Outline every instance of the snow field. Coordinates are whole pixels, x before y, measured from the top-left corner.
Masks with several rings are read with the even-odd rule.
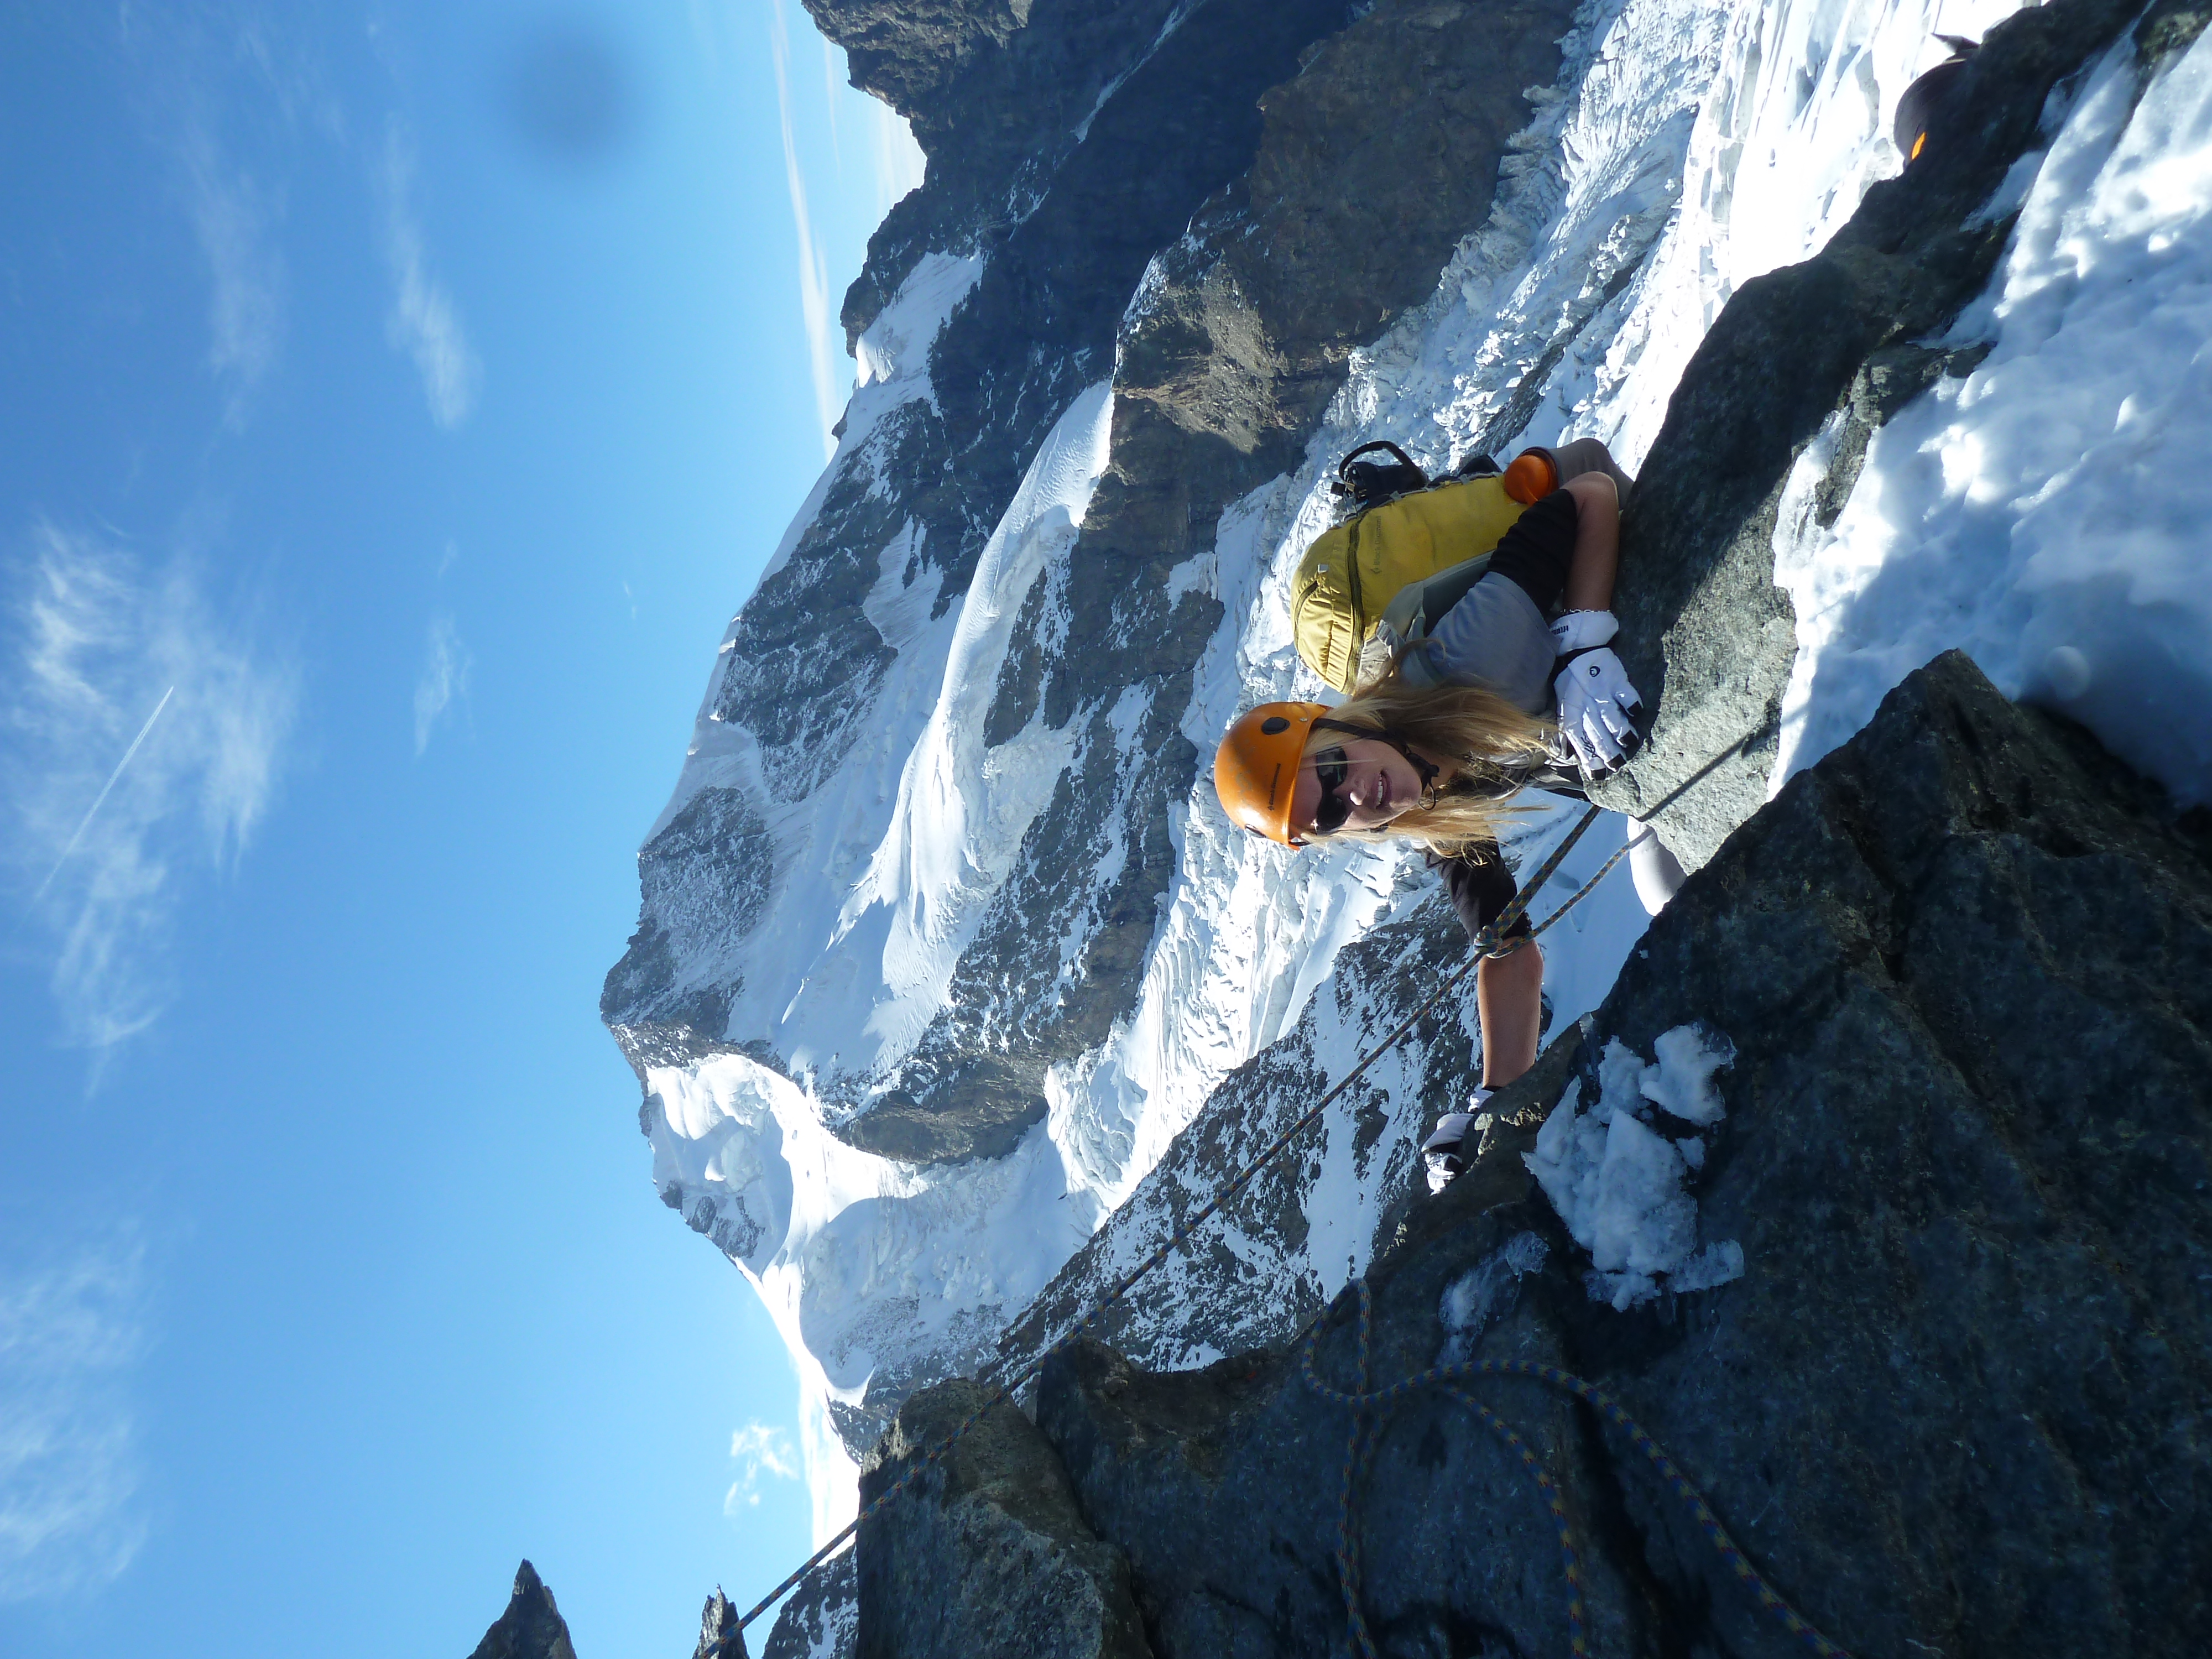
[[[932,1352],[975,1355],[986,1347],[1011,1311],[1026,1304],[1088,1234],[1081,1218],[1059,1201],[1066,1188],[1058,1156],[1042,1131],[1033,1131],[1007,1158],[918,1170],[853,1148],[824,1128],[817,1106],[796,1084],[739,1054],[723,1054],[690,1066],[653,1067],[646,1077],[655,1187],[681,1191],[693,1225],[729,1224],[733,1260],[757,1287],[800,1372],[801,1419],[818,1542],[851,1517],[857,1474],[827,1411],[830,1401],[855,1406],[877,1367]]]
[[[880,981],[866,988],[872,1007],[843,1006],[816,1024],[834,1030],[852,1019],[878,1042],[874,1054],[845,1061],[877,1071],[908,1053],[944,1003],[957,961],[1010,869],[1030,824],[1048,802],[1074,750],[1077,732],[1052,732],[1037,718],[1004,745],[986,750],[982,730],[1020,605],[1048,563],[1061,562],[1073,544],[1095,484],[1107,463],[1111,428],[1111,388],[1103,381],[1079,395],[1044,443],[981,557],[958,615],[936,697],[901,773],[896,805],[866,873],[844,899],[827,945],[830,952],[858,928],[880,953]],[[786,1020],[810,1011],[796,999]],[[888,926],[869,927],[878,911]]]
[[[1778,574],[1796,608],[1798,644],[1772,788],[1849,738],[1903,677],[1950,647],[1963,647],[2006,695],[2052,704],[2085,724],[2112,750],[2191,802],[2212,798],[2212,41],[2203,39],[2145,88],[2125,34],[2060,116],[2050,149],[2014,172],[2020,214],[2001,270],[1983,301],[1960,318],[1946,343],[1994,343],[1969,375],[1942,380],[1876,433],[1842,514],[1825,528],[1811,514],[1811,495],[1832,459],[1833,428],[1798,462],[1777,526]]]

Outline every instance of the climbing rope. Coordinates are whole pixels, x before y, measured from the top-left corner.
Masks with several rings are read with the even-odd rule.
[[[710,1651],[719,1659],[742,1640],[742,1632],[817,1566],[831,1557],[890,1501],[935,1466],[983,1417],[1036,1377],[1050,1360],[1080,1336],[1274,1159],[1468,975],[1485,957],[1508,955],[1540,936],[1592,891],[1626,852],[1626,847],[1612,854],[1595,874],[1528,933],[1508,941],[1504,937],[1603,810],[1591,805],[1497,917],[1476,936],[1468,958],[1387,1036],[1358,1060],[1349,1073],[1231,1178],[1100,1301],[1012,1378],[1000,1383],[987,1399],[913,1466],[721,1635]]]
[[[1749,1563],[1697,1490],[1670,1457],[1610,1394],[1563,1370],[1528,1361],[1485,1360],[1437,1365],[1379,1390],[1370,1391],[1373,1292],[1365,1279],[1357,1281],[1356,1386],[1346,1392],[1321,1380],[1315,1355],[1327,1318],[1316,1321],[1304,1343],[1300,1368],[1306,1383],[1324,1399],[1351,1409],[1355,1416],[1343,1468],[1336,1560],[1351,1640],[1359,1659],[1377,1659],[1378,1652],[1362,1607],[1355,1518],[1356,1486],[1369,1468],[1381,1438],[1385,1412],[1420,1389],[1484,1377],[1524,1376],[1584,1401],[1623,1431],[1692,1514],[1704,1535],[1765,1611],[1778,1620],[1817,1659],[1850,1659],[1850,1656],[1797,1613]],[[1470,1407],[1516,1451],[1543,1493],[1557,1527],[1565,1572],[1571,1651],[1582,1659],[1589,1654],[1579,1565],[1560,1492],[1525,1442],[1474,1395],[1456,1388],[1446,1390]]]

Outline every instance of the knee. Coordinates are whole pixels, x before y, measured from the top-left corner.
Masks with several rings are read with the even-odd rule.
[[[1683,884],[1686,876],[1679,861],[1649,826],[1631,817],[1627,823],[1631,875],[1640,902],[1649,915],[1656,916]]]

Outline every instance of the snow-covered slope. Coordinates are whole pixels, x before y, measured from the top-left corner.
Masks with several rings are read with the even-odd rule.
[[[2049,149],[2026,157],[1994,213],[2018,204],[2020,216],[1998,281],[1950,331],[1953,342],[1989,343],[1988,355],[1963,379],[1945,379],[1875,433],[1841,514],[1823,525],[1815,505],[1840,421],[1799,460],[1778,536],[1778,569],[1796,609],[1799,642],[1773,788],[1847,739],[1904,675],[1948,647],[1964,647],[2003,691],[2057,705],[2097,732],[2107,746],[2191,802],[2212,798],[2212,56],[2201,45],[2146,89],[2125,38],[2105,56],[2067,109],[2053,109]]]
[[[1533,88],[1489,196],[1433,286],[1342,361],[1340,384],[1282,469],[1243,485],[1253,457],[1182,405],[1190,460],[1237,484],[1217,520],[1190,511],[1179,557],[1126,573],[1156,620],[1084,597],[1111,550],[1091,532],[1133,494],[1132,356],[1243,212],[1234,182],[1128,281],[1112,361],[1091,345],[970,376],[950,344],[989,331],[1021,246],[966,222],[915,258],[860,341],[860,374],[837,454],[715,665],[682,779],[641,854],[646,913],[604,1006],[641,1076],[659,1191],[757,1284],[801,1368],[821,1527],[842,1519],[856,1453],[917,1382],[976,1368],[1039,1291],[1139,1191],[1237,1070],[1287,1037],[1283,1078],[1340,1074],[1396,994],[1385,970],[1423,971],[1446,950],[1417,863],[1365,849],[1288,857],[1234,831],[1218,812],[1202,762],[1230,716],[1259,697],[1315,691],[1291,651],[1284,588],[1299,551],[1330,514],[1325,471],[1354,442],[1387,435],[1431,463],[1588,434],[1638,465],[1706,329],[1745,283],[1819,251],[1899,161],[1888,120],[1905,85],[1944,54],[1932,31],[1978,35],[2013,9],[2001,0],[1593,0],[1574,14],[1553,83]],[[2055,694],[2118,750],[2201,799],[2211,750],[2200,464],[2208,418],[2208,65],[2199,46],[2138,102],[2133,59],[2117,56],[2051,112],[2051,143],[1990,214],[2025,204],[1996,289],[1955,331],[1996,342],[1969,379],[1942,382],[1877,434],[1841,516],[1823,525],[1812,507],[1825,453],[1808,450],[1777,539],[1800,631],[1781,778],[1850,735],[1891,684],[1948,643],[1965,642],[2006,690]],[[1377,1121],[1352,1102],[1316,1143],[1303,1226],[1255,1244],[1244,1272],[1289,1274],[1304,1304],[1358,1273],[1406,1176],[1424,1079],[1405,1069]],[[1622,876],[1546,939],[1555,1023],[1596,1006],[1644,925]],[[1200,7],[1172,32],[1145,20],[1124,76],[1090,95],[1067,155],[1129,139],[1107,116],[1185,53],[1219,50]],[[1204,314],[1215,364],[1269,361],[1264,315],[1241,344],[1217,282]],[[1027,172],[992,212],[1030,225],[1057,185]],[[1000,487],[961,471],[981,434],[1019,459]],[[1578,848],[1553,901],[1620,844],[1616,818]],[[1365,939],[1392,942],[1352,983],[1332,981],[1343,951]],[[1163,1216],[1186,1195],[1154,1182],[1138,1211]],[[1097,1274],[1148,1236],[1134,1214]],[[1557,810],[1531,817],[1528,845],[1556,834]],[[1359,28],[1419,9],[1398,0]],[[1438,28],[1479,27],[1449,5]]]

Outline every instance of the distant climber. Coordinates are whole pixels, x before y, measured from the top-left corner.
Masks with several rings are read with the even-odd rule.
[[[1497,844],[1512,797],[1525,787],[1580,796],[1583,781],[1610,776],[1639,746],[1642,701],[1610,645],[1618,624],[1610,609],[1619,559],[1620,473],[1607,457],[1543,495],[1507,528],[1479,576],[1366,670],[1344,703],[1269,702],[1235,720],[1216,754],[1214,783],[1229,817],[1250,832],[1295,849],[1329,838],[1409,838],[1423,843],[1471,938],[1502,914],[1516,888]],[[1510,945],[1530,930],[1526,915],[1506,931],[1507,951],[1485,958],[1476,971],[1484,1079],[1467,1112],[1448,1115],[1425,1146],[1434,1187],[1458,1171],[1461,1141],[1484,1099],[1533,1065],[1540,1034],[1543,957],[1539,946]],[[1644,826],[1630,820],[1631,865],[1639,897],[1654,914],[1682,881],[1680,867]]]
[[[1954,85],[1979,43],[1956,36],[1938,33],[1934,38],[1950,49],[1950,56],[1917,78],[1900,98],[1894,118],[1893,137],[1908,167],[1921,158],[1926,146],[1929,129],[1936,112]]]

